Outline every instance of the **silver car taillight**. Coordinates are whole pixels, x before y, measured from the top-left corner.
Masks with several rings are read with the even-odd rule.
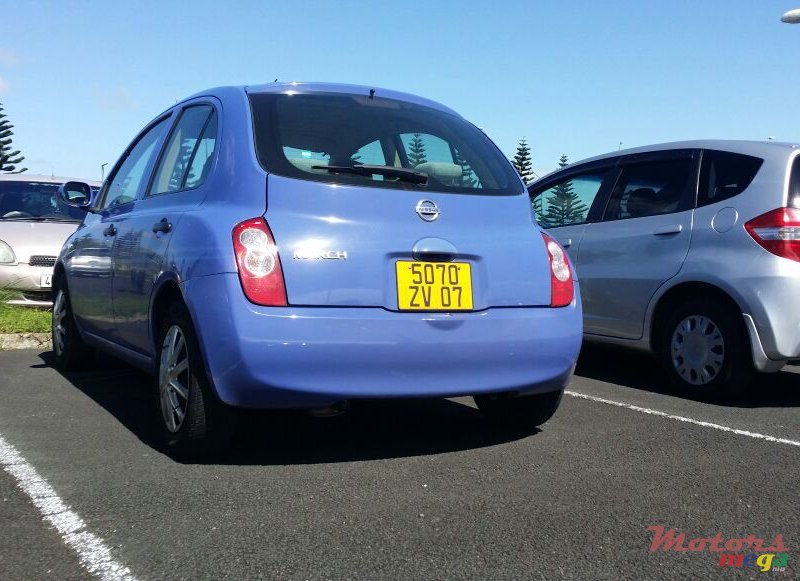
[[[777,208],[747,222],[744,227],[750,235],[758,244],[771,253],[781,257],[800,262],[800,209],[790,208]]]

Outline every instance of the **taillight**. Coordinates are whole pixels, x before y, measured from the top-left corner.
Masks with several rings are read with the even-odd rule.
[[[277,247],[269,227],[263,218],[255,218],[239,223],[233,230],[232,235],[239,277],[246,297],[253,303],[266,306],[288,306],[282,270]]]
[[[574,288],[572,272],[564,249],[549,235],[542,233],[549,257],[550,269],[551,291],[551,307],[563,307],[571,304],[574,297]]]
[[[752,238],[766,250],[778,256],[800,262],[800,210],[793,208],[778,208],[751,220],[745,224],[745,228]]]

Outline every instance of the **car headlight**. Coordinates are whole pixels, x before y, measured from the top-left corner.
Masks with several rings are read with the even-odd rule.
[[[0,239],[0,264],[11,264],[16,262],[16,257],[10,245]]]

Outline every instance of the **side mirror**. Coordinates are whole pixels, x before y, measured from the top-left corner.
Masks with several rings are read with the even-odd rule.
[[[94,204],[95,200],[95,191],[90,185],[83,182],[71,181],[59,187],[58,193],[60,200],[70,206],[78,208],[86,211],[90,211]]]

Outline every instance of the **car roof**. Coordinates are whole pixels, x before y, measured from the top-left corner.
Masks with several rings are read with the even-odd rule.
[[[689,140],[661,143],[614,151],[583,159],[570,163],[566,166],[552,171],[529,183],[528,185],[539,182],[569,168],[573,168],[582,164],[625,156],[653,152],[682,149],[708,149],[753,155],[766,158],[772,156],[789,154],[793,151],[800,151],[800,143],[769,141],[744,140],[706,139]]]
[[[232,91],[243,91],[247,94],[255,94],[274,93],[281,94],[304,93],[335,93],[352,95],[367,96],[373,91],[375,96],[407,102],[436,109],[454,115],[461,117],[457,112],[438,102],[412,94],[378,87],[347,84],[316,82],[277,82],[264,84],[233,87],[219,87],[199,92],[189,97],[185,101],[199,97],[211,95],[223,95]]]
[[[0,181],[18,181],[42,183],[62,184],[71,181],[75,181],[84,182],[92,186],[100,187],[102,185],[99,181],[83,179],[84,178],[73,178],[54,176],[50,176],[21,173],[0,173]]]

